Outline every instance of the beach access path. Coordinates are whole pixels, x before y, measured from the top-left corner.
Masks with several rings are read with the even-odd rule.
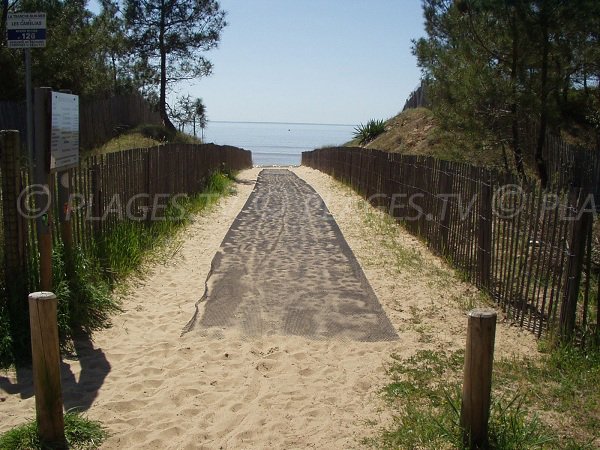
[[[280,206],[293,204],[299,194],[312,198],[314,232],[307,237],[297,233],[297,254],[271,274],[263,270],[275,261],[261,262],[268,252],[258,245],[260,235],[242,239],[248,247],[234,247],[252,215],[277,211],[276,203],[260,205],[261,185],[276,194],[280,186],[264,179],[255,187],[261,168],[240,172],[235,193],[200,215],[178,237],[179,246],[162,260],[148,263],[143,277],[131,278],[121,294],[124,312],[114,317],[113,327],[96,334],[93,341],[77,345],[78,358],[63,360],[63,388],[66,407],[80,406],[90,418],[100,420],[111,434],[102,449],[221,449],[304,448],[348,449],[360,447],[361,439],[375,432],[370,421],[386,419],[378,392],[388,381],[384,368],[392,353],[407,357],[421,350],[458,350],[465,346],[467,308],[478,300],[477,289],[463,282],[422,244],[349,189],[323,173],[302,166],[285,175],[296,194],[280,200]],[[277,307],[267,289],[255,304],[261,315],[239,309],[220,316],[211,316],[219,301],[210,290],[242,267],[243,249],[254,251],[254,260],[247,269],[266,280],[297,267],[296,279],[303,278],[300,266],[315,261],[315,273],[305,267],[307,282],[294,284]],[[34,417],[35,408],[28,370],[0,372],[0,433]],[[497,356],[536,356],[535,339],[528,333],[499,321],[495,346]],[[294,220],[302,220],[286,209],[274,214],[264,232],[271,239],[278,220],[287,220],[290,228],[281,232],[275,250],[294,245]],[[315,275],[320,270],[332,277],[341,270],[353,288],[348,294],[352,306],[345,310],[334,279],[329,291]],[[329,249],[340,258],[332,268],[326,258],[322,267],[316,260],[321,254],[310,255],[311,244]],[[259,207],[238,217],[256,187]],[[314,298],[332,299],[332,305],[313,305],[310,296],[300,299],[302,292],[313,292]],[[393,334],[376,335],[376,324],[385,330],[388,322]],[[298,319],[298,311],[314,312],[310,320]],[[357,318],[356,326],[348,326],[348,316]],[[239,286],[250,286],[241,273]],[[238,256],[226,261],[227,249]],[[209,288],[205,301],[198,302],[205,294],[205,279]],[[250,284],[253,289],[261,289],[257,281]],[[271,306],[276,312],[262,313]]]
[[[187,330],[194,329],[206,336],[208,331],[219,332],[234,328],[248,336],[279,335],[297,335],[318,339],[329,338],[368,341],[396,340],[398,336],[378,301],[359,264],[322,199],[306,182],[287,169],[265,169],[258,176],[256,187],[228,232],[214,260],[207,284],[206,294],[200,303],[206,302],[190,323]]]

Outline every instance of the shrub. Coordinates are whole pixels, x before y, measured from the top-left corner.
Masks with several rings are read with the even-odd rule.
[[[362,123],[354,129],[354,138],[358,139],[361,145],[365,145],[375,139],[376,137],[385,132],[385,120],[375,120],[373,119],[368,121],[366,125],[362,124]]]

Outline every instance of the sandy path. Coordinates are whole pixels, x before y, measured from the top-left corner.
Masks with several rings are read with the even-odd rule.
[[[461,303],[474,296],[475,290],[457,279],[415,239],[399,229],[394,231],[393,245],[378,223],[378,214],[354,194],[325,175],[307,168],[293,170],[322,196],[358,260],[400,338],[394,342],[344,342],[333,340],[317,341],[295,336],[272,336],[249,339],[227,330],[219,337],[202,337],[192,332],[180,337],[183,327],[193,312],[195,302],[202,294],[211,261],[229,227],[245,202],[252,188],[251,184],[239,184],[237,195],[226,199],[210,212],[199,217],[185,232],[185,240],[179,252],[164,264],[155,266],[144,280],[138,280],[133,291],[124,298],[125,313],[114,318],[114,327],[96,335],[93,349],[84,349],[82,361],[67,361],[72,377],[66,377],[65,397],[72,403],[91,404],[88,415],[106,424],[112,435],[102,448],[205,448],[209,449],[314,448],[342,449],[358,447],[360,438],[371,432],[365,421],[376,417],[380,404],[376,392],[385,381],[383,366],[392,351],[406,356],[420,349],[463,348],[465,333],[465,313]],[[16,394],[8,395],[0,388],[0,432],[34,416],[33,398],[22,399]],[[526,332],[501,324],[497,332],[497,354],[535,354],[535,340]],[[419,264],[403,264],[407,252],[398,252],[397,245],[420,257]],[[258,169],[241,173],[243,179],[255,179]],[[5,381],[0,386],[5,389],[11,386]],[[9,373],[10,382],[17,382]]]
[[[231,227],[213,261],[212,270],[207,283],[207,294],[200,305],[202,309],[198,321],[193,320],[188,328],[205,335],[227,329],[236,329],[250,337],[269,335],[291,335],[309,337],[315,339],[342,339],[365,341],[397,340],[397,334],[378,301],[359,264],[321,198],[310,186],[291,171],[283,169],[265,169],[259,174],[255,189]]]

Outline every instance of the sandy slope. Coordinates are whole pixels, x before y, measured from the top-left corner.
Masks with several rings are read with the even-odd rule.
[[[474,289],[460,282],[416,240],[399,229],[394,240],[422,255],[423,267],[397,267],[398,254],[380,232],[372,211],[354,194],[325,175],[307,168],[294,170],[321,194],[364,270],[386,312],[400,335],[400,341],[377,343],[319,341],[287,336],[272,336],[253,340],[245,339],[228,330],[202,337],[195,333],[180,336],[183,327],[193,314],[195,302],[202,294],[210,263],[228,228],[248,197],[253,184],[239,184],[237,195],[226,199],[210,212],[199,217],[185,232],[185,239],[180,251],[165,263],[152,267],[146,279],[131,281],[134,288],[123,300],[126,312],[114,318],[113,328],[97,334],[92,347],[82,348],[80,361],[68,361],[64,368],[65,397],[67,405],[90,405],[89,417],[103,421],[112,435],[102,448],[225,448],[358,448],[360,438],[371,432],[365,421],[375,418],[381,405],[376,393],[385,381],[383,366],[392,352],[408,355],[422,348],[460,349],[464,344],[466,318],[462,302],[474,295]],[[31,389],[4,381],[0,385],[0,432],[34,416],[34,398],[20,399],[19,390],[27,398]],[[501,324],[497,333],[497,353],[535,354],[535,344],[531,335]],[[258,169],[242,172],[241,179],[254,180]],[[9,382],[17,382],[12,372]]]

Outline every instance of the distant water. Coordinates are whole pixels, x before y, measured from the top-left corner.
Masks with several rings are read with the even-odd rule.
[[[273,165],[299,165],[301,161],[301,152],[325,146],[340,145],[352,139],[353,130],[354,126],[350,125],[284,123],[248,122],[230,122],[210,121],[204,131],[204,142],[212,142],[216,144],[237,146],[252,151],[253,163],[260,166]]]

